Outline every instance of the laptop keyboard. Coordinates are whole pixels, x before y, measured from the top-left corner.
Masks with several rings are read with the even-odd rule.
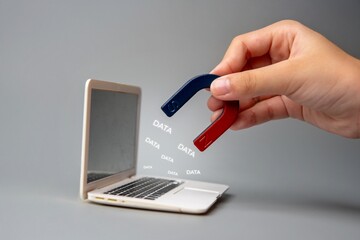
[[[171,180],[158,178],[148,177],[144,177],[134,181],[118,187],[104,193],[106,194],[130,197],[146,199],[150,200],[154,200],[173,189],[182,184],[182,181]]]

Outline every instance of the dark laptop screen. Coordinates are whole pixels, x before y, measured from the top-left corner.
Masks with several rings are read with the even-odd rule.
[[[88,183],[135,167],[136,147],[136,138],[138,95],[134,94],[119,92],[93,89],[91,95],[90,126],[89,151],[88,162],[88,174],[87,181]]]

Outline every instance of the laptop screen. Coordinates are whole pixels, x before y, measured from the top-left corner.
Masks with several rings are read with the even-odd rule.
[[[87,183],[97,180],[131,169],[135,167],[136,147],[136,138],[138,95],[134,94],[106,90],[92,89],[91,96],[90,123],[89,147]]]

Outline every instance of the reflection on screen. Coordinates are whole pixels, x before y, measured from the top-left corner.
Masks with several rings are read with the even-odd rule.
[[[88,176],[87,181],[88,183],[135,167],[136,135],[137,108],[138,100],[138,96],[134,94],[93,89],[91,96],[90,125],[89,151],[88,162]]]

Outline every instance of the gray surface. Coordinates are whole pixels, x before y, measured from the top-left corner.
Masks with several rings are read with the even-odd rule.
[[[296,19],[319,31],[353,55],[360,58],[360,26],[360,1],[326,1],[246,0],[240,1],[56,1],[0,1],[0,108],[1,112],[0,139],[0,170],[0,230],[2,238],[23,239],[48,239],[117,237],[131,239],[151,238],[164,239],[215,239],[219,238],[246,239],[360,239],[360,159],[360,141],[340,138],[294,120],[282,120],[239,132],[228,132],[203,154],[196,152],[195,159],[176,149],[179,142],[191,147],[193,138],[208,125],[210,113],[206,107],[207,92],[200,93],[170,120],[160,112],[160,105],[188,79],[195,75],[208,72],[218,63],[232,38],[237,35],[286,18]],[[207,216],[196,216],[124,209],[83,203],[78,198],[84,83],[89,77],[138,85],[143,88],[143,107],[141,124],[139,172],[167,176],[168,170],[177,171],[180,177],[218,182],[231,185],[228,194]],[[171,135],[151,125],[156,119],[172,127]],[[157,150],[144,142],[146,136],[155,139],[161,144],[161,149]],[[186,175],[187,168],[201,170],[201,175]],[[174,158],[174,164],[161,159],[161,153]],[[142,169],[150,164],[153,169]]]

